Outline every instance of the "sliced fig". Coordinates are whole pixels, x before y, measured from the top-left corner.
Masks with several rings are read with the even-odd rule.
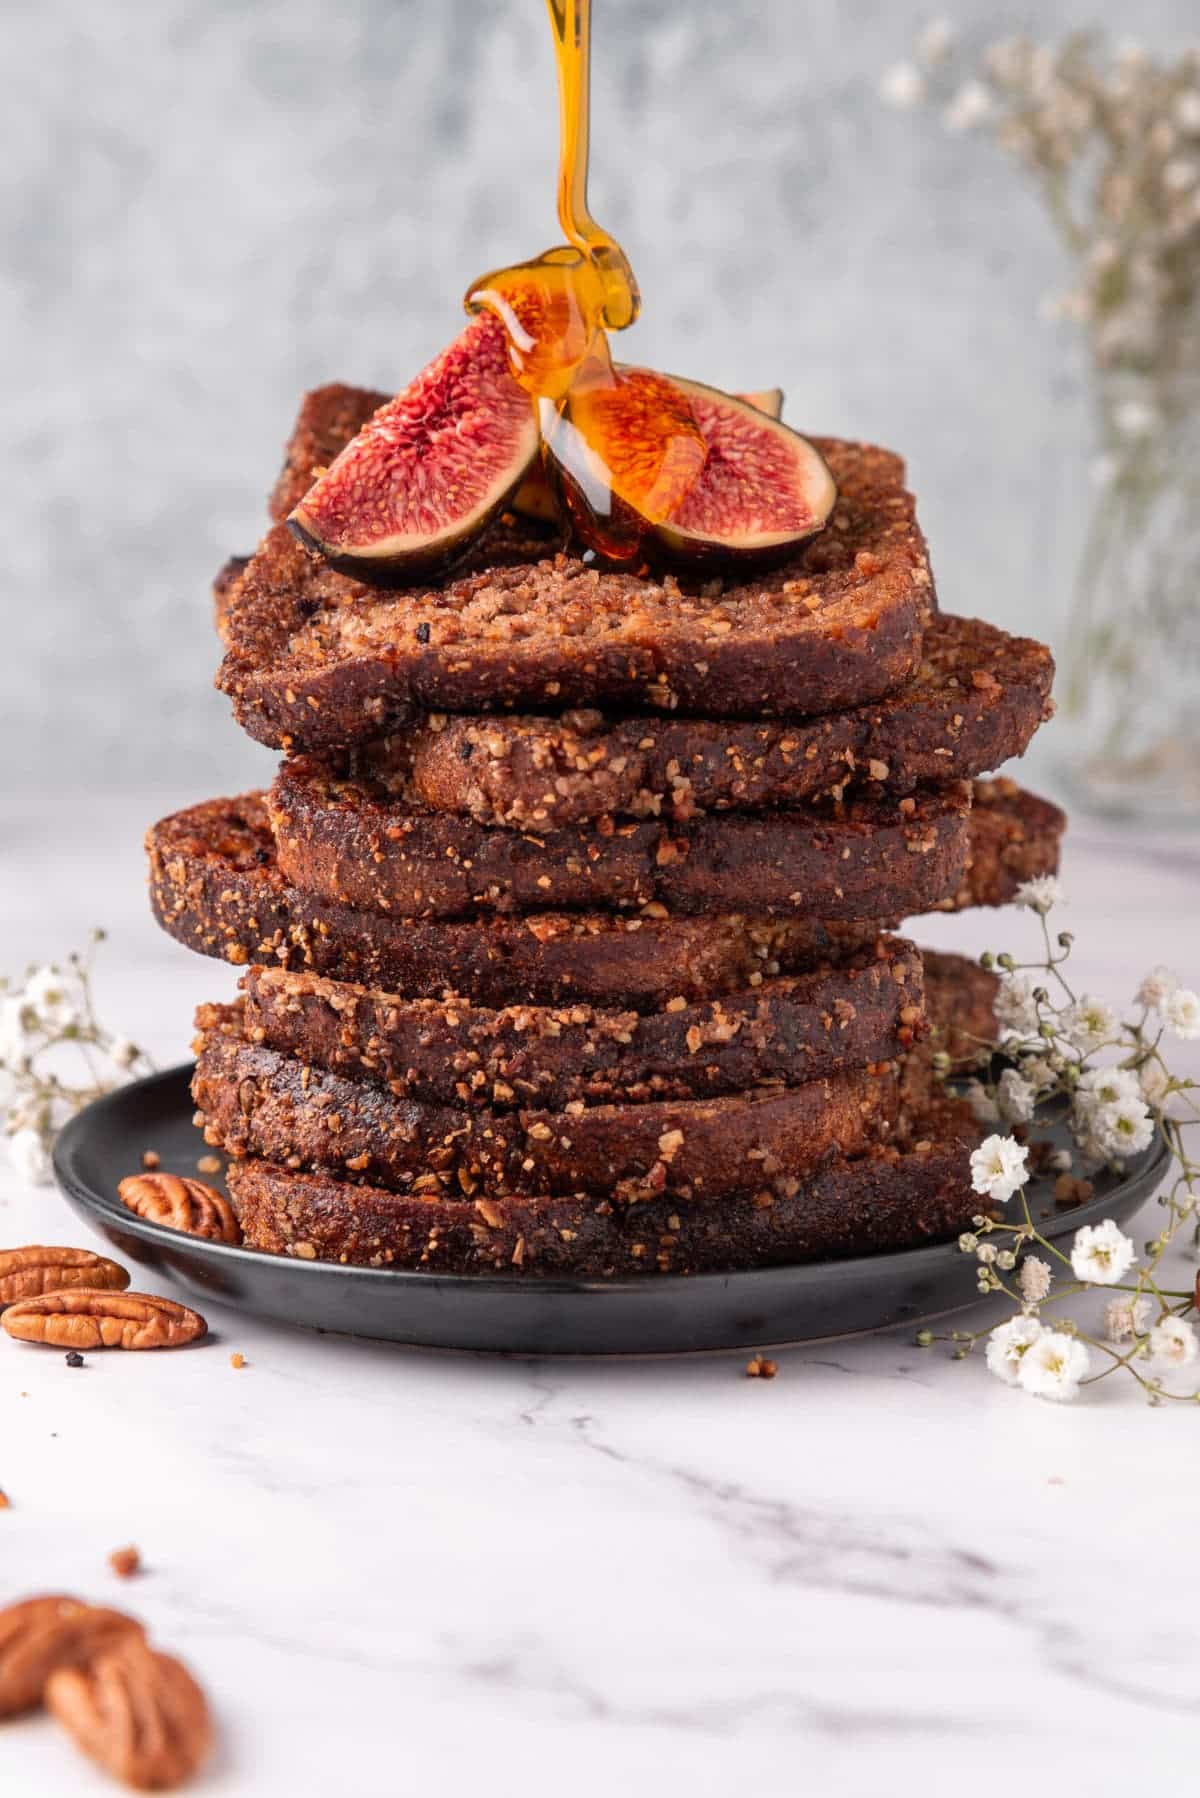
[[[539,461],[531,469],[510,502],[513,509],[524,516],[546,522],[555,522],[561,518],[562,512],[553,487]],[[774,419],[780,418],[784,399],[783,390],[776,388],[743,393],[737,396],[759,411]]]
[[[774,417],[739,399],[697,382],[676,378],[676,385],[685,393],[705,439],[707,454],[703,469],[668,517],[651,526],[655,547],[673,565],[729,563],[765,567],[786,559],[799,544],[824,529],[837,499],[837,489],[829,468],[813,444]]]
[[[469,545],[525,478],[539,453],[538,425],[530,397],[510,373],[504,327],[492,314],[481,314],[394,399],[381,407],[314,484],[287,520],[292,531],[339,570],[376,585],[399,585],[445,568]]]
[[[824,528],[836,499],[836,488],[826,464],[811,443],[753,404],[699,383],[621,367],[617,392],[580,407],[573,394],[559,408],[542,401],[540,411],[545,460],[578,535],[609,561],[656,561],[669,565],[732,565],[767,567],[786,559],[800,543]],[[703,443],[703,459],[695,458],[695,432]]]

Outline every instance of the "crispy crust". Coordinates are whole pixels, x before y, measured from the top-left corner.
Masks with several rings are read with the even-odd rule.
[[[899,1114],[898,1085],[893,1064],[843,1073],[790,1089],[762,1088],[728,1098],[545,1110],[468,1110],[401,1099],[382,1088],[343,1078],[245,1041],[238,1007],[201,1006],[192,1092],[209,1141],[237,1157],[252,1155],[298,1167],[327,1167],[394,1190],[440,1194],[596,1192],[630,1200],[669,1192],[682,1199],[764,1190],[785,1192],[796,1178],[839,1150],[853,1156],[886,1137]]]
[[[153,913],[167,932],[194,950],[242,966],[255,962],[277,964],[377,987],[414,999],[466,992],[481,1005],[590,1003],[649,1011],[678,997],[693,1000],[746,988],[782,972],[797,972],[871,946],[878,932],[875,924],[838,924],[803,918],[769,919],[734,914],[698,919],[625,918],[603,913],[553,914],[465,923],[409,922],[326,903],[299,893],[281,879],[261,793],[206,802],[165,818],[146,834]]]
[[[976,906],[1001,906],[1012,901],[1021,882],[1058,871],[1062,839],[1067,821],[1064,812],[1052,803],[1019,787],[1010,778],[974,782],[969,865],[965,880],[952,897],[942,902],[938,909],[961,910]]]
[[[538,561],[556,539],[508,516],[473,548],[466,571],[443,586],[383,594],[332,570],[300,546],[283,524],[273,526],[240,581],[227,617],[227,653],[217,680],[249,734],[277,748],[323,750],[360,744],[424,708],[471,711],[613,703],[637,709],[735,715],[824,713],[869,701],[900,686],[918,664],[923,627],[935,604],[927,554],[899,458],[874,446],[815,439],[833,469],[842,497],[827,530],[777,572],[748,582],[658,580],[598,570],[564,551]]]
[[[789,1086],[898,1055],[923,1034],[921,963],[912,944],[885,936],[871,953],[797,977],[779,977],[749,991],[648,1016],[584,1006],[487,1008],[466,1001],[422,1001],[286,970],[253,968],[243,977],[245,1033],[248,1040],[346,1076],[384,1084],[398,1097],[473,1107],[545,1106],[713,1097],[776,1081]]]
[[[498,829],[450,815],[412,808],[402,779],[338,778],[312,757],[285,762],[267,798],[280,872],[298,889],[350,907],[419,917],[468,915],[473,910],[515,911],[664,905],[673,913],[726,913],[735,907],[759,914],[799,913],[833,919],[870,918],[931,910],[964,885],[969,845],[969,790],[963,783],[911,797],[755,817],[700,818],[687,825],[600,821],[536,834]]]
[[[258,1160],[241,1161],[230,1168],[229,1185],[248,1245],[297,1258],[436,1272],[617,1278],[639,1274],[696,1273],[804,1262],[893,1250],[955,1235],[979,1208],[967,1171],[969,1149],[977,1134],[959,1108],[941,1108],[930,1126],[942,1137],[901,1155],[889,1149],[858,1160],[837,1159],[799,1181],[790,1196],[721,1197],[680,1205],[667,1197],[623,1208],[606,1198],[506,1196],[483,1202],[461,1197],[428,1202],[320,1174],[298,1173]]]
[[[230,556],[222,566],[213,581],[212,592],[214,622],[218,635],[224,640],[229,612],[240,586],[241,579],[250,560],[249,556]]]
[[[359,771],[405,769],[414,799],[436,810],[465,815],[482,824],[547,830],[615,814],[686,821],[703,811],[797,805],[820,795],[858,786],[903,795],[921,785],[983,774],[1024,751],[1038,725],[1050,716],[1053,660],[1048,649],[1031,639],[1012,637],[981,620],[939,615],[929,622],[920,666],[912,682],[891,697],[827,717],[797,721],[655,718],[609,719],[592,709],[557,717],[477,718],[437,714],[360,753]]]

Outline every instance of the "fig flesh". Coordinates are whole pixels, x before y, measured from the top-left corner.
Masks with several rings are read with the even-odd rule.
[[[510,501],[512,509],[524,516],[544,522],[557,522],[562,514],[553,486],[547,478],[539,458]],[[774,420],[780,418],[784,399],[783,390],[776,388],[746,392],[736,396]]]
[[[787,559],[801,543],[824,528],[836,499],[836,488],[826,464],[813,445],[756,405],[693,381],[655,375],[655,404],[669,386],[686,406],[704,444],[704,459],[672,493],[661,478],[655,488],[637,478],[646,435],[657,422],[648,417],[629,445],[618,440],[629,419],[638,426],[636,408],[593,407],[586,418],[586,443],[572,430],[571,406],[561,407],[550,417],[545,402],[540,409],[546,459],[578,534],[606,559],[679,566],[765,568]],[[620,370],[623,381],[646,371]],[[657,420],[669,415],[662,405]]]
[[[504,327],[492,314],[481,314],[394,399],[381,408],[313,485],[287,520],[292,531],[339,570],[374,585],[399,585],[443,570],[467,547],[525,479],[539,453],[538,425],[531,398],[510,373]]]

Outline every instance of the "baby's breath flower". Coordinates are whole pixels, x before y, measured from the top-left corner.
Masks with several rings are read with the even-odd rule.
[[[72,954],[61,964],[44,964],[31,970],[18,988],[0,978],[0,1072],[4,1077],[0,1100],[0,1128],[9,1139],[12,1158],[24,1177],[38,1184],[50,1177],[49,1152],[58,1128],[74,1113],[117,1083],[112,1071],[130,1072],[151,1067],[148,1057],[127,1038],[110,1034],[98,1024],[91,1001],[89,955]],[[80,1065],[83,1078],[75,1083],[69,1075],[72,1052]],[[106,1070],[87,1051],[94,1048],[108,1057],[112,1067]],[[92,932],[91,943],[102,941],[104,932]]]
[[[1137,1258],[1134,1242],[1121,1231],[1113,1220],[1106,1219],[1096,1225],[1085,1225],[1076,1232],[1070,1256],[1072,1269],[1077,1279],[1088,1284],[1113,1285],[1120,1281]]]
[[[1000,1117],[999,1109],[995,1100],[984,1085],[975,1077],[968,1081],[964,1090],[964,1095],[977,1122],[984,1124],[999,1122]]]
[[[1144,1297],[1119,1297],[1109,1301],[1104,1311],[1105,1333],[1109,1341],[1116,1344],[1126,1343],[1145,1334],[1149,1323],[1151,1308],[1149,1300]]]
[[[1021,1056],[1019,1064],[1020,1074],[1036,1095],[1046,1092],[1055,1087],[1062,1067],[1056,1067],[1051,1057],[1028,1054]]]
[[[1002,975],[999,989],[994,1002],[994,1013],[1002,1034],[1029,1038],[1037,1033],[1039,1021],[1038,1008],[1033,998],[1034,982],[1021,973],[1009,972]]]
[[[949,19],[940,16],[929,21],[918,34],[916,45],[918,59],[927,66],[934,67],[945,61],[954,45],[956,33]]]
[[[1085,994],[1064,1012],[1061,1021],[1062,1032],[1073,1045],[1084,1053],[1090,1053],[1115,1039],[1118,1033],[1118,1021],[1113,1009],[1095,996]]]
[[[943,113],[943,121],[947,129],[956,132],[966,132],[977,128],[990,120],[994,109],[991,96],[986,86],[978,80],[968,80],[957,92]]]
[[[1011,1137],[992,1134],[970,1156],[973,1191],[987,1195],[1000,1204],[1011,1199],[1027,1179],[1026,1166],[1028,1151]]]
[[[1009,1124],[1031,1121],[1034,1113],[1036,1094],[1034,1087],[1013,1068],[1007,1068],[1002,1072],[997,1087],[997,1106],[1001,1117]]]
[[[1019,1314],[991,1331],[985,1352],[986,1364],[990,1371],[1010,1385],[1017,1385],[1021,1365],[1024,1357],[1043,1333],[1043,1327],[1037,1318]]]
[[[1149,1146],[1153,1136],[1153,1121],[1145,1103],[1139,1096],[1100,1107],[1090,1120],[1090,1136],[1103,1155],[1124,1158],[1140,1153]]]
[[[1055,906],[1065,903],[1065,893],[1061,882],[1053,875],[1042,875],[1019,884],[1014,897],[1014,903],[1044,916]]]
[[[1152,1359],[1176,1367],[1190,1365],[1200,1354],[1200,1348],[1194,1327],[1182,1318],[1169,1314],[1160,1319],[1149,1333],[1149,1352]]]
[[[57,967],[46,965],[34,969],[26,981],[22,997],[26,1008],[43,1028],[52,1032],[58,1032],[78,1022],[78,1013],[70,995],[68,984]]]
[[[1164,966],[1158,965],[1144,976],[1135,994],[1135,1001],[1149,1010],[1161,1012],[1179,984],[1177,976]]]
[[[1200,996],[1194,991],[1179,987],[1169,996],[1163,1009],[1163,1014],[1167,1028],[1176,1036],[1185,1040],[1193,1040],[1200,1036]]]
[[[1177,96],[1174,109],[1174,117],[1180,128],[1187,133],[1200,136],[1200,92],[1195,89],[1188,89]]]
[[[886,71],[879,83],[879,94],[885,103],[900,110],[912,110],[921,105],[926,97],[926,82],[921,72],[913,63],[901,62]]]
[[[29,1053],[29,1036],[26,1013],[22,998],[15,996],[6,996],[0,1004],[0,1066],[10,1071],[19,1070],[27,1064]]]
[[[1022,1298],[1029,1304],[1038,1304],[1047,1297],[1051,1288],[1052,1276],[1050,1265],[1039,1257],[1028,1255],[1022,1262],[1017,1275],[1017,1286]]]
[[[1140,1094],[1138,1079],[1131,1071],[1115,1067],[1087,1069],[1079,1078],[1075,1088],[1075,1104],[1080,1111],[1088,1111],[1138,1098]]]
[[[1142,400],[1130,399],[1120,403],[1113,408],[1112,417],[1114,427],[1121,436],[1133,441],[1142,441],[1152,436],[1159,430],[1162,420],[1157,408]]]
[[[48,1184],[51,1177],[51,1166],[48,1153],[41,1133],[33,1127],[24,1127],[14,1131],[9,1140],[9,1148],[12,1159],[21,1177],[34,1186]]]
[[[1043,1330],[1020,1360],[1017,1377],[1020,1387],[1033,1395],[1057,1401],[1073,1399],[1078,1393],[1079,1383],[1088,1373],[1089,1359],[1086,1347],[1074,1337],[1062,1332]]]

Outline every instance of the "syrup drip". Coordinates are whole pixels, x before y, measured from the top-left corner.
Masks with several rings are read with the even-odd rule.
[[[686,397],[671,383],[647,370],[614,367],[607,334],[631,326],[641,309],[638,286],[624,249],[594,220],[587,203],[590,120],[590,0],[546,0],[555,44],[560,114],[560,150],[557,195],[558,219],[567,241],[530,260],[488,274],[472,285],[465,302],[468,311],[491,310],[504,324],[512,373],[537,405],[543,441],[561,471],[568,508],[587,519],[587,540],[608,559],[626,562],[636,556],[644,525],[670,517],[703,465],[707,449]]]

